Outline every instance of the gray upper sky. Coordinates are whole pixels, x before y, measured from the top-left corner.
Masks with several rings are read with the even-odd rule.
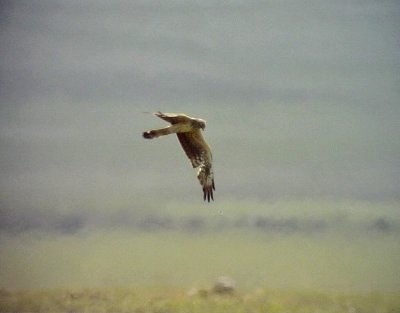
[[[164,201],[201,201],[201,190],[189,163],[174,137],[150,141],[141,139],[141,132],[149,128],[163,126],[164,122],[141,112],[148,111],[182,112],[208,120],[205,136],[214,150],[217,201],[242,198],[251,199],[323,197],[333,199],[394,200],[400,196],[400,78],[400,5],[398,1],[323,1],[185,1],[17,0],[1,2],[0,37],[0,199],[3,210],[45,208],[66,209],[150,205]]]

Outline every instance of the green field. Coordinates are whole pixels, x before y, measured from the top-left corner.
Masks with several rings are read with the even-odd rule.
[[[261,286],[280,288],[299,288],[344,291],[391,291],[400,289],[399,271],[400,257],[398,250],[399,238],[391,235],[374,235],[369,238],[359,237],[321,235],[283,235],[245,234],[238,232],[224,232],[212,234],[186,234],[171,232],[132,233],[115,231],[86,235],[43,238],[27,238],[22,242],[11,240],[2,252],[1,282],[5,285],[14,288],[34,288],[83,287],[104,286],[108,287],[153,285],[185,287],[197,286],[206,287],[216,276],[227,275],[232,277],[237,281],[239,289],[246,289]]]
[[[116,223],[113,214],[105,218],[113,222],[93,225],[88,224],[74,233],[35,230],[16,234],[4,234],[1,238],[1,256],[0,279],[2,312],[399,312],[400,272],[400,237],[397,204],[286,202],[264,204],[251,203],[251,215],[247,213],[245,204],[225,205],[214,211],[189,207],[184,210],[173,205],[165,207],[162,213],[158,212],[135,213],[134,217],[124,216],[123,222]],[[234,295],[216,295],[211,292],[215,279],[222,275],[231,277],[236,283]],[[193,289],[202,291],[193,297],[187,294]]]
[[[90,289],[17,292],[12,293],[4,291],[0,292],[0,312],[71,312],[102,313],[111,312],[170,313],[189,312],[193,313],[202,312],[208,313],[227,312],[235,313],[260,312],[277,313],[281,312],[306,313],[312,312],[327,313],[355,312],[372,313],[393,313],[400,312],[400,293],[386,294],[379,293],[355,294],[328,293],[305,291],[279,291],[260,288],[254,291],[245,293],[236,293],[232,295],[203,294],[192,296],[179,289],[115,289]]]

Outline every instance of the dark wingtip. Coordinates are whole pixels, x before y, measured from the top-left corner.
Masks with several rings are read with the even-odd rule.
[[[213,191],[210,187],[209,189],[203,188],[203,200],[206,201],[206,199],[209,203],[211,198],[214,202]]]
[[[143,132],[142,137],[143,135],[143,138],[147,139],[151,139],[154,137],[149,133],[151,132]]]

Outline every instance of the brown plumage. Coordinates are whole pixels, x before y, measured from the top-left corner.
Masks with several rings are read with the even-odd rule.
[[[197,175],[199,181],[203,189],[203,199],[210,202],[210,199],[214,200],[213,195],[213,191],[215,190],[214,177],[212,166],[212,156],[210,148],[204,139],[201,130],[205,129],[206,122],[203,119],[193,118],[181,113],[177,114],[173,113],[164,113],[158,112],[153,114],[172,124],[165,128],[151,130],[143,133],[143,138],[150,139],[174,133],[176,133],[179,141],[182,147],[194,168],[199,168]]]

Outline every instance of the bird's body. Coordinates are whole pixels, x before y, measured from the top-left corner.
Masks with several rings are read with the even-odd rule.
[[[147,139],[157,138],[157,137],[166,135],[176,133],[179,141],[182,147],[194,168],[200,167],[199,168],[197,176],[202,187],[204,200],[213,200],[213,190],[215,190],[214,177],[212,166],[212,156],[210,148],[204,139],[201,130],[204,130],[206,124],[204,120],[190,117],[185,114],[165,113],[158,112],[153,114],[172,124],[165,128],[149,130],[143,133],[143,137]]]

